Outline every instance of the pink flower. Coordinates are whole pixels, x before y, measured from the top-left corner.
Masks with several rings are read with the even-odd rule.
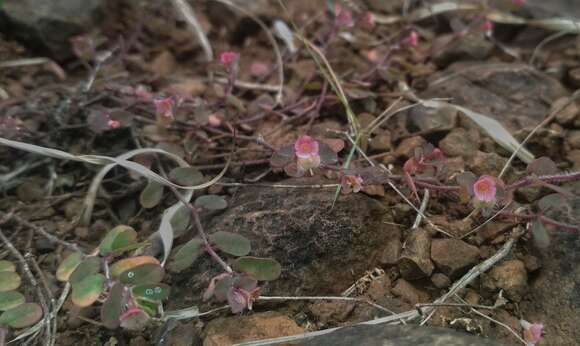
[[[319,143],[313,138],[307,135],[304,135],[297,139],[294,145],[294,149],[295,153],[298,158],[302,158],[304,159],[313,157],[319,155]]]
[[[363,21],[367,26],[372,27],[375,25],[375,21],[376,21],[375,15],[371,12],[366,12],[363,18]]]
[[[107,123],[108,127],[112,129],[119,128],[121,126],[121,122],[117,120],[110,119]]]
[[[220,63],[227,69],[228,69],[238,60],[239,56],[239,54],[232,51],[226,51],[221,53],[220,58]]]
[[[408,44],[412,46],[417,46],[418,44],[418,35],[416,31],[412,30],[403,42]]]
[[[379,57],[378,53],[376,49],[372,49],[366,53],[366,56],[369,61],[374,63],[378,63],[379,61]]]
[[[358,193],[362,188],[363,178],[357,175],[345,175],[342,179],[341,184],[344,192],[347,193],[351,192]]]
[[[520,320],[520,323],[523,329],[522,333],[524,339],[529,346],[533,346],[537,344],[541,338],[543,329],[544,328],[543,324],[537,323],[530,323],[524,320]]]
[[[169,119],[173,119],[174,117],[174,112],[173,114],[174,106],[174,101],[171,97],[167,97],[167,98],[158,99],[154,100],[154,104],[156,109],[156,114],[162,117],[163,118]]]
[[[517,6],[521,6],[525,5],[526,1],[527,0],[513,0],[513,3]]]
[[[345,7],[344,7],[337,3],[335,6],[335,22],[338,27],[350,27],[354,26],[353,16],[351,10]]]
[[[491,33],[493,29],[493,23],[491,21],[487,20],[486,20],[482,26],[482,30],[486,32],[486,34],[491,34]]]
[[[490,203],[495,201],[496,197],[497,188],[496,187],[496,182],[495,178],[490,176],[484,175],[479,178],[473,185],[473,190],[475,198],[478,202]]]
[[[270,71],[270,67],[266,64],[261,62],[255,62],[251,64],[250,69],[251,74],[256,77],[262,77],[266,76],[269,72]]]

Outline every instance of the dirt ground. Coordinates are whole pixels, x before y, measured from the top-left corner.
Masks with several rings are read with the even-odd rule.
[[[219,173],[231,154],[232,128],[236,128],[236,147],[227,172],[218,184],[197,192],[223,195],[229,203],[226,210],[202,216],[208,233],[224,230],[239,233],[252,241],[252,255],[275,258],[282,266],[282,277],[263,286],[264,297],[347,296],[379,304],[382,310],[363,302],[332,300],[258,300],[251,311],[236,316],[225,309],[193,319],[154,324],[139,334],[101,327],[97,307],[78,309],[67,299],[57,317],[56,345],[225,345],[348,325],[407,311],[436,300],[473,267],[494,255],[511,237],[517,240],[507,256],[447,301],[464,306],[439,306],[425,324],[450,328],[509,345],[521,344],[521,319],[544,324],[544,336],[538,345],[580,345],[580,269],[580,238],[576,232],[553,231],[550,247],[540,250],[531,239],[526,221],[470,217],[472,207],[449,192],[431,192],[425,211],[426,219],[413,228],[417,214],[388,184],[366,186],[361,193],[340,196],[334,205],[335,189],[321,186],[338,182],[336,174],[289,179],[285,173],[270,169],[272,151],[292,143],[305,132],[318,138],[343,138],[348,145],[339,155],[342,164],[350,151],[348,114],[310,50],[295,37],[293,47],[260,26],[256,19],[271,29],[278,20],[299,31],[319,48],[336,74],[362,129],[373,123],[386,108],[391,114],[359,143],[365,156],[355,154],[351,167],[360,168],[379,163],[400,174],[404,162],[425,142],[440,147],[447,159],[444,181],[468,169],[478,175],[498,176],[511,154],[472,120],[452,108],[436,109],[416,104],[416,98],[445,100],[498,120],[516,139],[523,140],[531,130],[571,96],[580,85],[580,40],[573,34],[551,37],[555,32],[525,24],[487,23],[484,14],[471,11],[452,11],[415,20],[409,15],[429,1],[352,1],[342,6],[352,15],[333,18],[324,0],[292,0],[285,12],[276,1],[258,1],[242,5],[254,18],[217,1],[196,2],[194,9],[217,59],[208,63],[196,36],[174,7],[162,2],[107,1],[100,24],[76,40],[74,52],[46,63],[2,66],[2,62],[23,60],[51,54],[5,32],[0,39],[0,137],[73,153],[116,156],[137,148],[162,148],[181,157],[209,178]],[[168,193],[156,208],[142,208],[138,198],[148,181],[117,167],[104,178],[89,225],[80,221],[84,198],[99,166],[54,159],[0,146],[0,229],[20,252],[40,267],[36,274],[46,295],[57,300],[64,287],[55,277],[56,268],[70,250],[44,233],[89,251],[96,247],[106,232],[117,224],[130,224],[144,240],[157,229],[163,210],[176,201]],[[562,172],[580,171],[580,107],[574,101],[531,138],[526,146],[536,157],[549,156]],[[207,257],[180,273],[168,272],[165,281],[174,288],[165,311],[197,306],[201,312],[221,307],[222,303],[201,300],[207,284],[220,271]],[[173,121],[160,128],[153,99],[170,96],[180,100]],[[531,1],[520,8],[495,2],[489,8],[530,18],[547,15]],[[549,193],[545,187],[519,189],[514,200],[522,209]],[[227,50],[240,54],[233,87],[218,55]],[[510,183],[526,176],[526,165],[516,158],[503,178]],[[281,103],[275,103],[280,82],[276,50],[280,50],[284,80]],[[24,280],[23,291],[33,300],[39,289]],[[176,239],[177,246],[188,241],[195,233],[190,229]],[[578,202],[579,182],[565,185]],[[120,126],[101,121],[102,114],[109,114]],[[0,259],[11,259],[11,253],[2,246]],[[153,159],[138,158],[139,162],[156,167]],[[402,192],[411,199],[411,191],[401,184]],[[414,91],[415,99],[404,90],[403,84]],[[45,344],[46,340],[35,338],[32,343]]]

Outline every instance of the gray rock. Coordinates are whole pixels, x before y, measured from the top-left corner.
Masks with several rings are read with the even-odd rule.
[[[469,132],[462,128],[457,128],[452,131],[444,138],[439,142],[439,146],[443,152],[448,157],[460,156],[466,159],[473,157],[478,150],[480,144],[479,137],[479,133],[476,131],[469,131]]]
[[[73,36],[90,31],[93,26],[98,22],[103,6],[103,0],[20,0],[4,2],[0,15],[0,31],[21,41],[33,49],[47,51],[49,55],[59,60],[71,57],[71,52],[69,40]]]
[[[437,268],[441,270],[445,274],[452,278],[456,277],[466,271],[470,267],[476,264],[479,259],[480,253],[478,248],[463,241],[456,239],[433,239],[431,246],[431,257]]]
[[[486,39],[483,34],[478,35],[476,34],[457,40],[453,34],[448,34],[439,36],[435,39],[434,46],[434,52],[433,61],[440,67],[445,67],[455,62],[465,60],[484,60],[488,58],[494,48],[493,43]]]
[[[318,336],[298,344],[301,346],[349,346],[353,345],[376,346],[502,346],[498,342],[465,334],[442,328],[427,327],[412,325],[382,325],[359,325],[343,328],[328,334]]]
[[[439,109],[429,108],[419,105],[411,109],[409,113],[409,119],[411,127],[411,130],[417,129],[423,133],[430,132],[449,131],[455,127],[457,118],[457,110],[450,108],[443,108]]]

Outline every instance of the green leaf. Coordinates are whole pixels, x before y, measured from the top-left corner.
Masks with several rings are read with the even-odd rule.
[[[5,271],[4,272],[0,272],[0,292],[4,292],[14,290],[21,286],[21,279],[19,275],[15,272]]]
[[[164,270],[162,266],[158,264],[151,263],[147,263],[130,269],[122,273],[119,277],[120,282],[129,285],[137,285],[151,283],[153,284],[158,283],[163,279],[164,274]]]
[[[203,208],[207,210],[221,210],[227,208],[227,201],[223,197],[216,195],[205,195],[199,197],[195,200],[194,205],[199,208]]]
[[[197,258],[204,253],[203,241],[198,238],[194,238],[189,241],[183,245],[177,248],[174,253],[168,266],[169,270],[173,272],[179,272],[187,268],[192,265]]]
[[[0,272],[6,271],[15,272],[16,270],[16,268],[13,262],[6,260],[0,260]]]
[[[168,298],[170,293],[170,287],[165,284],[160,283],[158,284],[149,284],[139,285],[132,288],[132,292],[135,297],[141,299],[154,302],[160,302]]]
[[[275,168],[282,168],[290,163],[295,160],[295,154],[293,145],[288,145],[275,152],[272,156],[270,160],[270,165]]]
[[[160,302],[154,302],[149,300],[136,298],[135,300],[138,306],[150,316],[156,316]]]
[[[94,256],[89,256],[84,259],[74,270],[70,275],[69,281],[73,286],[78,283],[79,283],[88,277],[99,272],[101,268],[101,258]]]
[[[540,157],[531,162],[528,166],[526,170],[528,174],[535,174],[539,176],[557,174],[559,170],[558,170],[557,166],[550,158],[546,157]]]
[[[180,236],[186,232],[189,227],[191,223],[191,212],[188,206],[181,206],[176,212],[172,218],[170,222],[174,233],[174,237],[176,238]]]
[[[163,185],[154,181],[149,181],[148,185],[142,191],[140,195],[140,203],[143,208],[148,209],[155,207],[159,204],[163,196]]]
[[[94,274],[84,278],[82,281],[72,284],[72,295],[71,293],[72,302],[77,306],[82,307],[86,307],[91,305],[98,299],[104,288],[104,284],[107,279],[101,274]]]
[[[135,243],[137,238],[137,233],[132,227],[124,225],[119,225],[109,231],[99,246],[99,251],[101,256],[105,256],[112,252],[115,252],[119,250]]]
[[[550,237],[545,227],[540,219],[537,219],[532,222],[531,226],[531,230],[533,237],[535,243],[538,248],[547,248],[550,244]]]
[[[122,283],[117,282],[111,289],[107,298],[103,304],[101,308],[101,320],[103,324],[106,328],[112,329],[116,329],[121,324],[119,319],[121,315],[123,306],[125,287]]]
[[[42,317],[43,313],[42,308],[38,304],[34,303],[24,303],[4,312],[0,317],[0,325],[7,325],[11,327],[16,329],[28,327],[33,325],[39,321]]]
[[[197,169],[193,167],[177,167],[170,172],[169,176],[170,180],[180,185],[185,186],[191,186],[198,185],[204,182],[204,177],[202,173]]]
[[[281,272],[281,265],[276,261],[272,259],[264,258],[260,258],[248,256],[249,257],[241,257],[236,260],[233,264],[235,270],[249,274],[257,280],[262,281],[271,281],[276,279],[280,276]]]
[[[548,211],[549,210],[559,210],[562,206],[566,205],[566,198],[560,194],[556,193],[553,193],[542,197],[538,203],[538,207],[544,212]]]
[[[142,310],[137,308],[133,308],[124,313],[121,317],[120,325],[124,329],[132,331],[139,331],[145,328],[150,318],[148,314]]]
[[[25,297],[20,293],[16,291],[7,291],[5,292],[0,292],[0,311],[5,311],[13,308],[25,302]]]
[[[116,262],[111,266],[110,270],[112,276],[117,278],[124,272],[128,270],[139,266],[145,264],[155,264],[160,265],[159,261],[155,258],[151,256],[138,256],[124,259]]]
[[[209,239],[211,243],[215,245],[222,251],[235,256],[244,256],[248,254],[251,249],[251,245],[249,240],[241,235],[229,232],[219,231],[209,235]]]
[[[319,152],[320,160],[321,164],[326,165],[334,164],[338,161],[338,157],[336,153],[327,144],[320,142],[319,143]]]
[[[79,252],[73,252],[63,260],[60,264],[57,269],[56,276],[58,280],[63,282],[68,281],[71,275],[74,271],[80,264],[83,258],[83,254]]]

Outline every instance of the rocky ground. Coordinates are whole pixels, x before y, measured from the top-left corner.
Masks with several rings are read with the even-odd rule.
[[[432,193],[425,210],[427,218],[414,227],[417,213],[387,185],[366,186],[361,193],[341,196],[333,206],[335,189],[322,186],[336,182],[336,175],[292,179],[268,169],[272,150],[293,143],[300,134],[337,138],[349,128],[344,108],[305,46],[295,39],[296,50],[279,39],[284,76],[282,104],[274,107],[279,78],[272,40],[247,12],[272,28],[276,20],[292,23],[320,47],[336,73],[362,127],[372,124],[387,107],[396,111],[360,144],[369,158],[400,173],[402,165],[424,142],[439,146],[447,158],[446,180],[467,169],[478,175],[498,175],[511,156],[492,136],[455,108],[434,109],[418,105],[400,87],[404,81],[420,99],[443,99],[499,121],[516,139],[523,140],[537,124],[566,102],[580,84],[580,42],[575,34],[559,35],[538,26],[495,23],[487,29],[480,13],[453,11],[415,20],[409,15],[430,1],[351,1],[349,6],[358,23],[338,32],[324,1],[289,0],[287,13],[274,1],[236,2],[243,12],[217,1],[195,2],[194,10],[215,54],[231,50],[241,54],[236,81],[230,94],[227,76],[217,62],[208,63],[197,37],[175,8],[167,2],[97,1],[61,1],[59,5],[40,0],[4,1],[0,23],[0,136],[72,153],[116,156],[138,147],[158,147],[178,155],[210,177],[221,171],[228,157],[232,139],[226,123],[240,131],[230,168],[220,182],[204,190],[227,197],[228,209],[202,217],[209,234],[224,229],[252,240],[252,255],[275,258],[282,266],[282,277],[263,286],[262,295],[271,297],[346,296],[356,300],[304,299],[257,300],[253,311],[236,316],[225,309],[193,319],[154,324],[142,333],[111,331],[99,325],[97,308],[77,309],[67,300],[57,318],[56,345],[226,345],[351,325],[409,311],[440,298],[472,268],[493,256],[513,237],[517,240],[508,255],[428,315],[418,317],[410,325],[381,328],[374,326],[350,327],[306,341],[303,345],[381,344],[385,339],[404,345],[520,345],[521,319],[545,324],[544,336],[538,345],[574,345],[580,343],[580,268],[580,238],[577,233],[554,231],[550,247],[540,250],[525,231],[526,223],[504,220],[485,221],[482,217],[469,217],[471,206],[446,193]],[[155,231],[163,210],[175,200],[167,195],[157,208],[141,208],[138,197],[147,182],[120,169],[106,176],[90,224],[78,222],[84,198],[97,169],[86,164],[49,159],[0,146],[0,229],[21,253],[33,258],[46,295],[58,298],[64,286],[55,280],[54,271],[68,250],[62,243],[42,236],[43,231],[88,250],[96,247],[107,230],[120,223],[131,224],[144,238]],[[580,103],[572,102],[525,145],[536,157],[549,156],[562,171],[580,171]],[[181,273],[169,273],[166,281],[174,290],[165,310],[196,306],[203,312],[223,305],[201,300],[210,278],[220,272],[208,257]],[[496,0],[491,8],[533,20],[546,17],[580,18],[572,1],[526,1],[522,7]],[[172,123],[162,131],[157,127],[152,97],[177,95],[184,99]],[[520,189],[514,199],[524,206],[547,194],[544,187]],[[504,177],[509,183],[525,175],[525,165],[516,159]],[[123,125],[113,129],[101,126],[92,120],[104,111]],[[365,159],[355,155],[353,167],[367,167]],[[178,245],[190,240],[193,230],[175,239]],[[411,31],[418,34],[417,45],[405,41]],[[37,286],[25,284],[27,295],[34,298]],[[367,24],[362,17],[370,10],[377,19]],[[578,199],[580,184],[566,186]],[[10,258],[10,252],[2,247],[0,259]],[[429,329],[413,326],[420,321],[433,328]]]

